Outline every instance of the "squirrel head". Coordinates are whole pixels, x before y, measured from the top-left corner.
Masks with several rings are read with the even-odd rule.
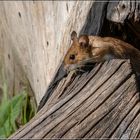
[[[87,62],[85,61],[90,59],[92,55],[91,46],[89,44],[89,39],[87,35],[81,35],[78,39],[77,34],[74,30],[71,34],[71,37],[72,43],[66,55],[65,54],[64,63],[64,68],[69,71],[83,66],[84,64],[84,62]]]

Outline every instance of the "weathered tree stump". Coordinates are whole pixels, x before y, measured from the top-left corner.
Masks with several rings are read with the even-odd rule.
[[[135,74],[131,67],[129,60],[112,60],[112,61],[101,63],[96,65],[91,71],[76,75],[71,73],[65,78],[61,80],[50,98],[45,105],[36,115],[33,119],[9,138],[9,139],[34,138],[126,138],[124,139],[133,138],[140,138],[140,93]]]
[[[122,39],[140,49],[140,23],[140,3],[138,0],[134,1],[113,1],[107,0],[106,2],[84,1],[57,2],[33,1],[28,2],[24,1],[19,2],[15,1],[15,2],[4,1],[0,2],[0,59],[0,63],[3,67],[6,74],[6,78],[8,82],[10,92],[19,91],[16,89],[20,89],[20,83],[29,83],[33,91],[38,104],[45,93],[46,89],[49,84],[60,61],[63,60],[63,57],[70,43],[70,38],[69,34],[75,29],[79,35],[85,33],[90,35],[112,36]],[[98,65],[90,72],[75,76],[72,73],[67,77],[61,80],[58,86],[47,102],[46,104],[28,124],[16,132],[11,138],[82,138],[80,137],[89,138],[104,138],[102,137],[110,138],[114,137],[127,139],[130,138],[140,138],[139,92],[139,90],[136,85],[135,75],[128,61],[118,60],[113,60],[113,61]],[[14,75],[18,75],[16,80]]]
[[[110,36],[119,37],[129,43],[140,49],[140,8],[140,4],[139,0],[133,1],[130,0],[126,1],[114,0],[116,1],[109,0],[103,1],[59,1],[14,1],[0,1],[0,68],[2,68],[6,79],[0,81],[0,90],[1,88],[2,82],[6,80],[8,85],[9,94],[13,95],[14,93],[18,93],[21,88],[27,87],[31,87],[32,91],[33,91],[38,105],[44,94],[54,74],[61,63],[70,43],[70,33],[74,30],[76,30],[78,34],[81,33],[85,33],[89,35],[95,35]]]

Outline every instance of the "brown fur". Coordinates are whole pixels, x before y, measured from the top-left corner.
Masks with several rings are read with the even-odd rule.
[[[82,66],[86,63],[90,61],[95,62],[100,62],[112,59],[130,59],[135,69],[139,74],[140,72],[140,51],[131,45],[121,40],[115,38],[109,37],[90,36],[84,35],[80,36],[78,39],[77,34],[74,30],[73,33],[71,35],[71,39],[73,40],[72,44],[67,53],[64,59],[64,65],[67,70],[70,70],[75,69]],[[74,57],[71,57],[71,55],[74,55]]]

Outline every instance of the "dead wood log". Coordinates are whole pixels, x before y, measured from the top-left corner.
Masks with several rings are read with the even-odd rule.
[[[95,66],[91,71],[76,75],[71,73],[65,78],[60,81],[57,87],[54,92],[45,105],[36,115],[33,119],[9,138],[9,139],[34,138],[126,138],[124,139],[133,138],[140,138],[140,95],[139,88],[136,82],[136,77],[130,65],[129,61],[123,60],[112,60],[112,61],[101,63]]]
[[[125,1],[125,0],[122,1],[119,0],[115,1],[109,1],[108,5],[107,6],[106,16],[107,20],[111,21],[113,25],[112,28],[110,25],[110,29],[112,33],[108,35],[114,34],[115,36],[117,35],[118,37],[121,36],[121,39],[125,40],[125,41],[130,43],[132,44],[139,49],[140,49],[140,15],[140,1],[138,0],[133,1],[129,0]],[[104,26],[106,27],[109,25],[107,24]],[[115,27],[116,29],[113,28]],[[108,28],[107,30],[109,30]]]
[[[76,30],[77,32],[95,35],[110,36],[120,37],[126,41],[133,44],[139,48],[139,42],[140,38],[139,31],[139,1],[136,0],[133,4],[130,0],[128,2],[124,1],[123,2],[119,1],[113,2],[109,0],[105,2],[95,2],[90,1],[66,2],[39,2],[35,1],[29,2],[0,2],[0,13],[1,17],[0,19],[1,43],[2,53],[6,62],[7,78],[9,81],[12,90],[12,82],[14,78],[14,74],[20,71],[22,76],[25,72],[25,78],[27,77],[34,92],[38,103],[45,92],[51,78],[59,61],[66,51],[69,40],[68,35],[72,30]],[[44,108],[24,127],[15,133],[11,138],[32,138],[36,137],[40,138],[47,137],[53,138],[58,137],[70,137],[116,137],[129,138],[139,137],[139,100],[138,93],[136,90],[135,76],[131,70],[129,64],[123,61],[110,63],[100,64],[89,73],[85,73],[75,77],[71,75],[61,81]],[[116,15],[116,13],[122,15],[114,22],[121,23],[121,29],[117,31],[108,24],[106,23],[109,18],[108,14]],[[120,6],[120,10],[112,11],[110,9]],[[14,65],[16,64],[20,66],[22,70],[17,70]],[[51,21],[49,20],[49,16],[53,17]],[[135,15],[133,20],[132,16],[127,15]],[[110,22],[114,18],[110,17]],[[54,61],[57,56],[57,62]],[[20,80],[17,80],[17,86]],[[126,72],[123,76],[124,69]],[[125,6],[121,4],[125,2]],[[113,80],[117,78],[117,82]],[[120,36],[120,30],[122,34]]]
[[[113,2],[115,1],[111,1],[108,3],[107,12],[107,19],[112,21],[115,22],[120,23],[124,23],[125,21],[130,19],[133,18],[133,21],[136,22],[140,21],[140,11],[139,13],[140,7],[140,1],[138,0],[133,1],[129,0],[128,1],[122,0],[123,1],[118,0],[117,1]]]
[[[6,80],[9,88],[9,94],[18,93],[20,89],[27,86],[31,88],[34,93],[38,105],[43,96],[56,70],[63,59],[63,57],[66,52],[70,42],[70,38],[69,34],[74,30],[76,30],[78,34],[81,33],[85,33],[89,35],[95,35],[112,36],[119,37],[139,48],[140,44],[140,26],[139,22],[140,16],[140,3],[138,0],[134,1],[122,1],[118,0],[114,1],[109,0],[102,2],[96,1],[63,1],[59,2],[45,1],[0,1],[0,76],[2,67],[6,79],[0,81],[0,90],[1,88],[2,81]],[[121,24],[121,29],[116,31],[117,26],[113,27],[108,24],[108,20],[111,21],[116,22]]]
[[[0,73],[2,67],[3,69],[9,89],[10,94],[16,93],[20,90],[23,84],[23,88],[27,87],[31,87],[38,105],[46,90],[55,72],[61,63],[61,62],[66,51],[69,46],[70,38],[69,34],[74,30],[78,32],[80,31],[85,21],[88,12],[94,1],[34,1],[0,1]],[[0,82],[0,89],[1,87],[1,80]]]
[[[136,1],[117,1],[113,2],[111,1],[108,1],[104,2],[97,2],[93,3],[87,15],[87,17],[83,27],[82,28],[79,34],[97,35],[106,36],[112,36],[116,38],[119,38],[133,45],[139,49],[140,43],[138,42],[140,38],[137,33],[139,28],[139,23],[136,24],[136,18],[138,22],[139,20],[139,10],[138,8],[140,4],[140,2]],[[57,80],[64,76],[64,73],[59,74],[60,69],[61,70],[63,71],[65,70],[61,69],[62,64],[60,67],[49,86],[50,87],[50,91],[45,93],[41,101],[40,102],[38,110],[39,109],[44,105],[50,95],[50,92],[54,86],[54,85],[58,84],[58,82],[56,83]],[[132,28],[132,24],[130,24],[130,19],[132,23],[135,23],[135,24]],[[131,18],[134,17],[135,15],[135,18]],[[109,22],[112,21],[114,22]],[[117,22],[118,24],[115,23]],[[121,30],[121,35],[120,33]],[[119,19],[118,17],[119,15]],[[115,16],[115,20],[114,18]],[[134,30],[134,34],[133,32]]]

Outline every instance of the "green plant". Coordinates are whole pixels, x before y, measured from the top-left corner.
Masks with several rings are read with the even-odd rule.
[[[3,92],[3,97],[2,101],[0,105],[0,138],[6,138],[12,134],[14,132],[22,125],[23,125],[29,121],[35,114],[36,110],[36,108],[35,104],[30,102],[30,98],[27,93],[26,90],[20,91],[22,92],[18,94],[10,99],[8,97],[8,93],[7,86],[5,83],[2,88]]]

